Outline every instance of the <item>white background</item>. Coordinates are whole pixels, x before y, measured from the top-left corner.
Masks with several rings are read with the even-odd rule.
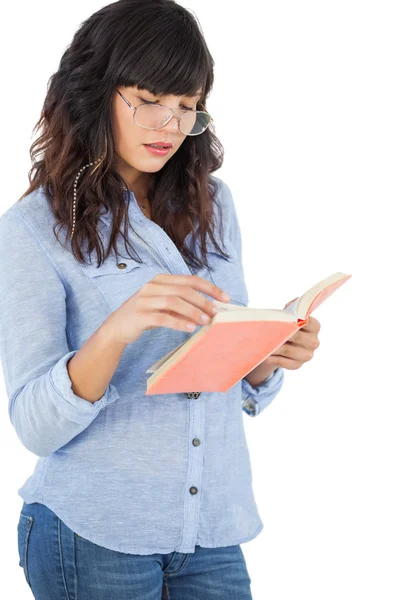
[[[322,1],[242,2],[187,0],[183,5],[196,13],[216,64],[214,89],[207,106],[225,149],[225,164],[216,174],[227,182],[233,193],[242,230],[244,266],[251,307],[279,308],[337,270],[353,276],[312,315],[321,322],[320,345],[312,359],[297,370],[286,370],[285,386],[267,409],[254,419],[243,413],[252,462],[254,489],[264,529],[256,539],[242,546],[252,581],[253,600],[400,599],[399,384],[398,234],[399,176],[399,60],[400,56],[398,2]],[[28,186],[29,149],[33,127],[39,117],[48,81],[79,24],[104,4],[94,1],[59,3],[41,1],[6,4],[2,12],[1,60],[2,176],[0,214],[13,204]],[[4,383],[0,381],[1,409],[1,595],[22,600],[32,598],[18,563],[16,526],[22,502],[16,491],[31,473],[37,458],[21,445],[9,421]]]

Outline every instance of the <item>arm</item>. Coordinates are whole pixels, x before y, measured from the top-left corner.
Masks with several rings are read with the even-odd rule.
[[[67,364],[68,373],[72,383],[72,389],[75,394],[92,403],[99,401],[106,391],[112,377],[118,365],[126,345],[121,343],[115,342],[111,336],[111,331],[108,327],[108,319],[103,324],[83,345],[73,356]]]
[[[59,273],[51,257],[45,252],[28,222],[16,215],[7,213],[0,218],[0,352],[0,356],[9,404],[9,417],[22,444],[36,456],[47,456],[61,447],[90,425],[100,411],[120,397],[116,388],[109,382],[124,348],[110,341],[106,330],[102,327],[78,350],[71,350],[66,337],[66,292]]]
[[[256,387],[272,375],[273,372],[277,367],[261,363],[258,365],[243,378],[253,386]]]
[[[284,376],[284,370],[280,367],[272,368],[270,365],[266,366],[261,363],[246,375],[242,380],[242,409],[250,416],[256,416],[270,404],[279,392],[283,384]],[[229,236],[237,252],[239,261],[243,272],[242,248],[241,232],[232,194],[226,183],[222,182],[222,192],[228,205],[227,209],[228,211],[230,227]]]

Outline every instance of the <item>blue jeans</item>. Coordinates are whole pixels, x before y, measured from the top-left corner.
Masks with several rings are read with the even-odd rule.
[[[239,545],[216,548],[195,547],[195,552],[186,554],[177,552],[150,555],[128,554],[104,548],[76,534],[61,521],[53,511],[39,503],[27,504],[23,502],[18,524],[18,540],[19,564],[23,569],[26,580],[36,600],[233,600],[252,600],[250,588],[251,580],[247,571],[244,555]]]

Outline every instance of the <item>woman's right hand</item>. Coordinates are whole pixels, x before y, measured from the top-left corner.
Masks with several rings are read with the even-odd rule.
[[[203,325],[208,323],[218,311],[213,302],[207,299],[201,292],[213,297],[222,302],[230,302],[222,296],[223,292],[220,288],[204,278],[194,275],[183,275],[159,274],[143,286],[108,317],[103,325],[108,328],[109,334],[117,343],[128,344],[137,340],[145,330],[161,327],[184,331],[193,331],[196,325]],[[203,313],[210,317],[207,322],[200,319]],[[186,326],[191,323],[191,329]]]

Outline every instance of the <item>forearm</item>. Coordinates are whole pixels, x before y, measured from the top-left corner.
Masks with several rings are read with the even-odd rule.
[[[264,381],[277,367],[275,366],[267,365],[262,362],[245,376],[244,379],[248,381],[251,385],[255,387]]]
[[[119,398],[118,390],[110,382],[125,346],[112,340],[107,327],[100,327],[79,350],[73,350],[61,356],[51,368],[37,377],[33,378],[11,395],[9,412],[11,421],[20,440],[27,449],[39,456],[48,456],[66,444],[91,424],[101,410]]]
[[[107,319],[101,327],[97,329],[67,364],[69,375],[72,382],[72,389],[75,394],[93,403],[100,399],[104,393],[118,365],[126,345],[122,343],[114,341]]]

